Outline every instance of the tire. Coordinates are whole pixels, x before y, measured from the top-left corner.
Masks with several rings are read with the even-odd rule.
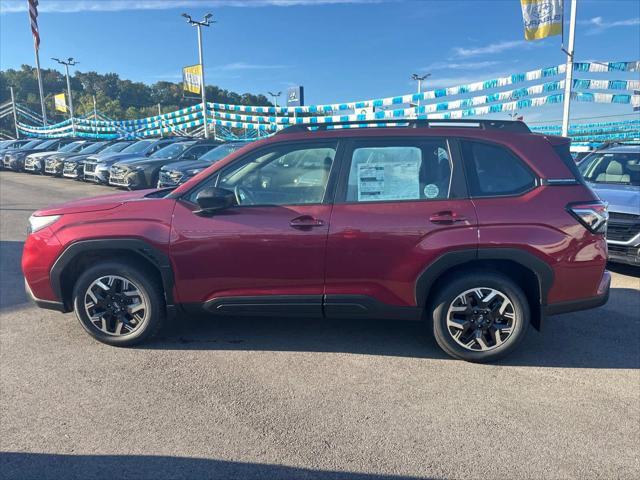
[[[103,343],[115,346],[130,346],[141,343],[153,337],[162,326],[166,317],[166,308],[162,287],[158,279],[143,266],[136,263],[128,263],[113,261],[107,261],[91,266],[80,275],[73,289],[73,304],[76,315],[81,324],[92,337]]]
[[[497,272],[484,272],[476,270],[457,274],[447,280],[447,284],[438,291],[432,304],[433,332],[437,343],[446,353],[455,358],[477,363],[490,362],[502,357],[513,351],[524,338],[530,322],[530,308],[526,297],[522,289],[506,276]]]

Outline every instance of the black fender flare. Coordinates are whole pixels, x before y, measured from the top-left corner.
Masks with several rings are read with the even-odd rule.
[[[508,260],[518,264],[532,271],[537,277],[540,293],[540,307],[547,306],[548,293],[554,281],[554,274],[552,268],[545,262],[533,254],[522,249],[516,248],[497,248],[464,249],[448,252],[439,257],[422,271],[416,282],[415,297],[417,306],[424,307],[436,280],[447,271],[455,267],[474,260]]]
[[[67,266],[80,254],[87,252],[98,252],[102,250],[126,250],[141,256],[155,267],[160,275],[165,293],[166,306],[172,309],[174,305],[173,291],[174,281],[174,272],[168,256],[163,252],[144,240],[132,238],[109,238],[102,239],[81,240],[70,244],[56,260],[50,271],[50,282],[56,297],[63,301],[62,280],[62,274]]]

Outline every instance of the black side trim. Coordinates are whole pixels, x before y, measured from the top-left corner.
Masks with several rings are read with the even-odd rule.
[[[423,308],[419,307],[415,307],[395,306],[382,303],[374,298],[364,295],[325,295],[324,304],[324,313],[326,318],[362,318],[383,319],[406,320],[421,320],[423,313]]]
[[[35,297],[25,278],[25,291],[30,299],[39,307],[45,309],[54,310],[59,312],[66,313],[70,311],[61,301],[53,301],[40,299]]]
[[[79,241],[68,246],[55,262],[50,273],[50,279],[53,291],[58,299],[63,299],[61,278],[65,269],[77,255],[89,251],[94,252],[102,250],[128,250],[140,255],[153,264],[160,273],[165,293],[165,300],[168,307],[172,307],[174,303],[173,293],[174,279],[173,270],[168,256],[148,243],[140,239],[110,238],[108,239],[100,239]]]
[[[606,294],[599,296],[573,301],[550,304],[544,308],[544,313],[548,316],[578,311],[595,308],[603,305],[608,302],[610,290],[608,288]]]
[[[269,316],[304,317],[322,318],[322,295],[264,295],[258,296],[220,297],[209,300],[202,305],[205,311],[218,315],[236,315]]]
[[[426,267],[418,277],[416,284],[415,297],[417,306],[425,307],[428,296],[435,280],[448,270],[454,267],[477,259],[477,249],[467,249],[463,250],[452,251],[444,254]]]
[[[541,294],[540,305],[546,305],[548,293],[553,283],[554,277],[553,271],[549,265],[534,255],[523,250],[514,248],[483,248],[481,249],[470,249],[448,252],[429,265],[420,275],[416,283],[416,305],[421,306],[425,305],[427,298],[435,280],[446,271],[453,267],[475,260],[509,260],[521,265],[534,272],[538,279]]]

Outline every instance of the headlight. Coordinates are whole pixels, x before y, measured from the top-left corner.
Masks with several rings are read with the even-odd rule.
[[[34,233],[52,224],[58,220],[62,215],[41,216],[37,216],[31,215],[29,218],[29,233]]]
[[[202,168],[198,169],[193,169],[185,171],[185,173],[186,175],[191,176],[195,175],[203,170]]]

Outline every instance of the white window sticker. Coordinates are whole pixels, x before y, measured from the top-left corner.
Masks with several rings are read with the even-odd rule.
[[[429,184],[424,187],[424,192],[425,198],[431,199],[436,198],[438,197],[439,193],[439,188],[437,185],[433,184]]]
[[[374,201],[420,199],[419,170],[420,158],[411,160],[397,161],[380,161],[362,164],[358,164],[358,201]]]

